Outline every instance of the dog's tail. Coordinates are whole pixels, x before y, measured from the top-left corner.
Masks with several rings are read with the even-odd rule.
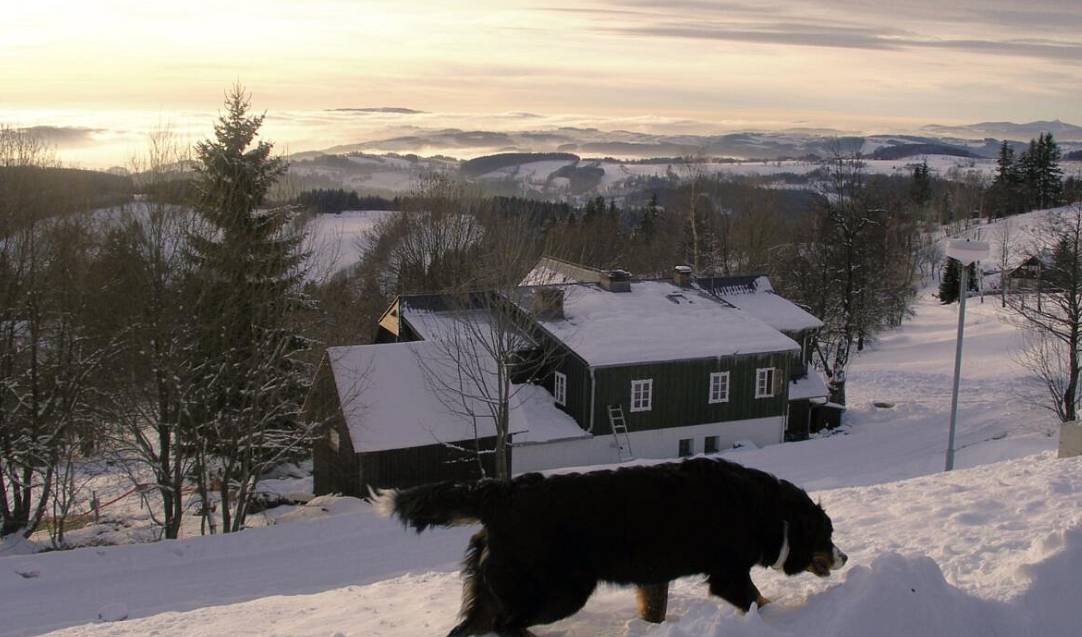
[[[396,516],[406,525],[420,532],[431,526],[452,526],[486,521],[494,509],[506,496],[509,484],[493,480],[482,480],[477,482],[464,483],[444,482],[429,484],[402,490],[389,489],[379,490],[369,488],[370,499],[378,514],[384,517]]]

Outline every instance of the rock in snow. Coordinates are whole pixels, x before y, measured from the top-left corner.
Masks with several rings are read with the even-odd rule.
[[[112,603],[104,606],[98,611],[98,620],[105,622],[112,622],[121,621],[127,619],[130,614],[126,605],[119,603]]]

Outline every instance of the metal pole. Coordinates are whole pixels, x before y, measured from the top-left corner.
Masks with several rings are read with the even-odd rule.
[[[954,465],[954,449],[957,415],[958,396],[960,380],[966,299],[968,290],[968,265],[958,262],[961,269],[959,299],[959,313],[952,397],[948,444],[946,454],[945,472],[952,470]]]

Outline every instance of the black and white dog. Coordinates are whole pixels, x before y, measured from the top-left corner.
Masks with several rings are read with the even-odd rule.
[[[507,482],[437,483],[399,491],[390,490],[372,494],[377,509],[384,515],[394,515],[419,532],[429,527],[480,522],[484,527],[471,538],[464,563],[464,590],[460,624],[449,633],[453,637],[495,632],[502,636],[528,635],[528,626],[554,622],[581,610],[599,581],[639,586],[642,606],[661,605],[659,621],[664,617],[664,597],[668,582],[683,576],[705,574],[711,592],[746,612],[753,603],[767,603],[751,580],[749,570],[756,565],[778,569],[790,575],[808,571],[824,578],[848,559],[833,543],[830,517],[801,489],[770,474],[718,459],[695,459],[683,462],[547,477],[531,473]]]

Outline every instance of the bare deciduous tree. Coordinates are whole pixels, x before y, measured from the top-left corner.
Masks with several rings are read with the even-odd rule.
[[[1021,291],[1007,297],[1007,304],[1019,325],[1028,331],[1027,346],[1019,361],[1043,382],[1048,391],[1048,407],[1064,422],[1078,420],[1079,381],[1082,370],[1079,348],[1082,344],[1082,205],[1076,205],[1069,210],[1050,212],[1036,236],[1038,254],[1044,250],[1051,250],[1051,258],[1040,274],[1041,281],[1035,294],[1041,297],[1039,303]]]

